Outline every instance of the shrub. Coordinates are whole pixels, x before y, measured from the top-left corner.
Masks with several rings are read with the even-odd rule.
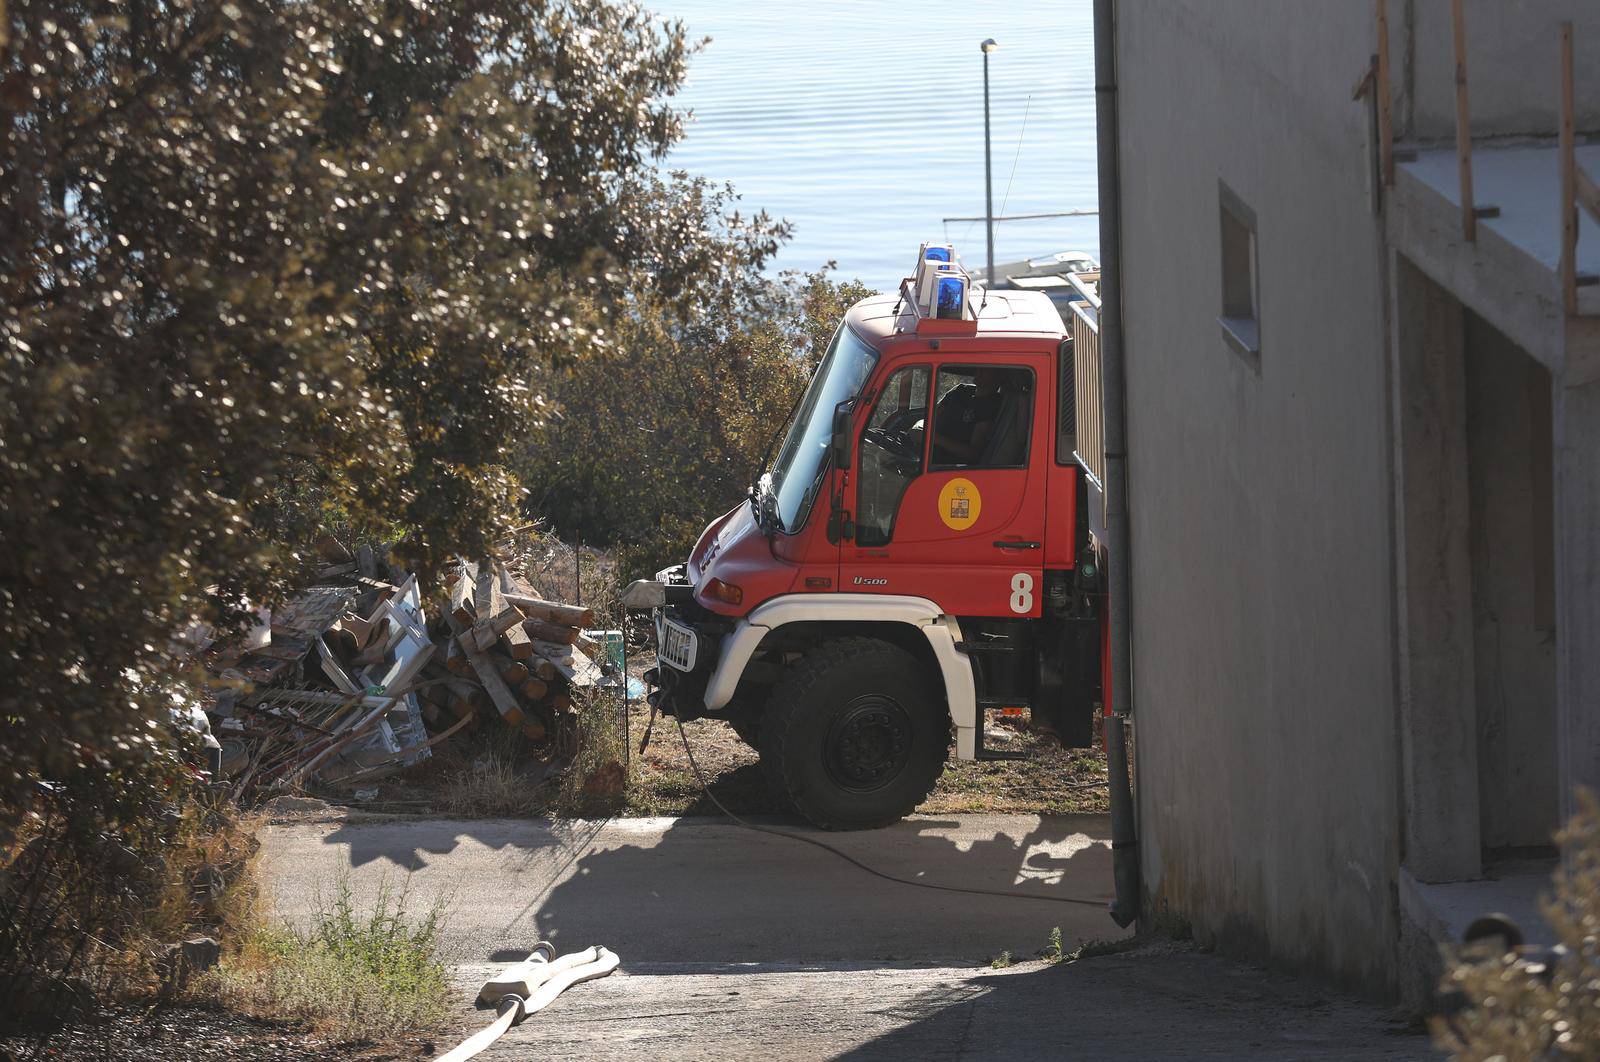
[[[527,425],[543,416],[539,388],[551,367],[604,344],[618,313],[667,320],[687,313],[689,293],[758,271],[785,231],[765,217],[741,218],[701,180],[657,176],[656,163],[682,131],[672,99],[692,50],[679,26],[612,0],[483,0],[469,4],[341,0],[12,0],[0,9],[0,543],[0,849],[21,837],[41,780],[72,810],[45,861],[101,858],[106,843],[131,849],[137,862],[160,860],[150,808],[161,786],[134,781],[169,741],[159,725],[187,677],[168,650],[172,635],[197,617],[223,629],[243,623],[249,601],[271,603],[315,562],[307,543],[330,524],[386,536],[404,530],[403,559],[425,573],[448,554],[482,555],[516,519],[524,491],[510,467]],[[25,921],[0,927],[0,973],[38,949],[26,926],[64,923],[10,910]],[[54,864],[37,872],[67,883],[94,869]]]
[[[769,282],[753,277],[744,289],[708,284],[694,314],[686,321],[645,308],[620,318],[610,343],[583,351],[550,380],[554,410],[529,441],[522,469],[533,511],[549,517],[561,534],[581,536],[586,543],[617,547],[624,579],[647,574],[684,557],[705,525],[743,498],[847,307],[870,292],[857,283],[838,284],[821,273]]]
[[[1600,1057],[1600,804],[1592,794],[1581,794],[1579,811],[1559,837],[1565,860],[1554,876],[1554,896],[1544,904],[1544,911],[1560,948],[1551,954],[1459,955],[1453,957],[1443,988],[1460,994],[1468,1005],[1454,1016],[1432,1020],[1436,1043],[1459,1059],[1476,1060],[1533,1058],[1588,1059]]]
[[[195,785],[171,755],[158,757],[138,771],[123,769],[94,783],[51,787],[34,803],[35,813],[0,852],[0,996],[26,1004],[5,1010],[3,1019],[45,1023],[94,999],[105,1003],[173,987],[180,973],[168,962],[167,947],[193,933],[226,938],[242,923],[253,896],[254,823]],[[98,830],[82,829],[84,821],[102,825]],[[59,976],[69,971],[79,975],[69,982]]]
[[[408,917],[403,890],[398,894],[383,886],[369,912],[358,912],[347,880],[340,881],[332,902],[321,907],[309,928],[261,924],[250,930],[237,952],[226,958],[208,986],[220,1001],[258,1017],[302,1020],[339,1041],[386,1040],[435,1027],[447,1016],[451,1003],[446,970],[436,953],[440,926],[439,907],[418,919]]]

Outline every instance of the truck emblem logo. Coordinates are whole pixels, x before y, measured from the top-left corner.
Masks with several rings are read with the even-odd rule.
[[[885,586],[888,582],[888,578],[856,576],[853,581],[854,585],[875,586]]]
[[[967,478],[957,477],[944,484],[938,496],[938,513],[942,522],[951,530],[962,531],[970,528],[978,521],[982,508],[981,495],[975,483]]]

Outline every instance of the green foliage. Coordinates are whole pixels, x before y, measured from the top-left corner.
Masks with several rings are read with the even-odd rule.
[[[508,463],[543,408],[538,389],[549,368],[605,346],[609,319],[640,289],[670,309],[709,284],[737,285],[775,249],[784,229],[763,217],[723,216],[727,200],[682,175],[660,180],[654,167],[682,126],[671,100],[692,50],[679,27],[610,0],[487,0],[469,5],[353,0],[271,0],[227,5],[200,0],[12,0],[0,60],[0,535],[0,763],[0,820],[14,822],[37,776],[73,783],[159,741],[144,723],[164,710],[174,678],[168,638],[192,617],[236,623],[246,598],[269,601],[312,562],[304,545],[317,526],[336,520],[358,530],[408,529],[409,561],[425,570],[449,553],[481,554],[516,515],[523,491]]]
[[[209,986],[220,1000],[262,1017],[306,1020],[334,1039],[347,1042],[399,1036],[437,1026],[447,1016],[451,1000],[446,971],[436,954],[442,914],[437,907],[418,920],[407,916],[404,892],[396,894],[383,886],[369,911],[358,912],[348,881],[340,880],[334,900],[321,908],[307,931],[284,925],[258,925],[249,933],[239,951],[226,959]]]
[[[173,635],[197,617],[225,629],[242,621],[247,601],[271,603],[314,562],[307,543],[332,526],[362,537],[406,533],[402,558],[425,574],[448,554],[482,555],[520,515],[525,492],[510,464],[546,408],[540,389],[559,367],[608,348],[612,318],[674,320],[711,289],[742,293],[786,232],[763,215],[741,217],[704,181],[656,172],[682,121],[671,101],[693,49],[679,26],[613,0],[477,0],[473,4],[391,0],[11,0],[0,8],[0,543],[0,849],[20,837],[41,779],[51,781],[65,831],[42,874],[77,880],[71,860],[95,859],[104,838],[159,862],[159,838],[145,838],[172,783],[164,719],[187,678],[169,651]],[[0,973],[36,943],[19,924],[0,927]]]
[[[1009,968],[1014,965],[1014,960],[1009,950],[1003,950],[989,962],[990,968],[996,970]]]
[[[1544,914],[1564,951],[1555,955],[1500,954],[1463,954],[1454,957],[1443,986],[1464,996],[1467,1006],[1461,1013],[1432,1021],[1436,1044],[1459,1059],[1592,1059],[1600,1056],[1600,801],[1586,792],[1580,797],[1580,810],[1559,837],[1564,859],[1554,876],[1554,897],[1544,904]]]
[[[523,473],[530,487],[533,511],[549,517],[561,533],[581,535],[585,542],[619,547],[625,577],[648,573],[684,557],[705,525],[740,501],[752,484],[760,462],[797,399],[846,308],[871,292],[857,283],[837,284],[821,273],[769,283],[751,275],[743,285],[713,278],[701,284],[697,308],[685,319],[641,303],[619,319],[610,343],[592,347],[572,360],[550,383],[556,409],[529,442]]]
[[[1063,949],[1061,929],[1057,926],[1052,928],[1045,947],[1038,953],[1041,959],[1047,963],[1058,963],[1063,957]]]

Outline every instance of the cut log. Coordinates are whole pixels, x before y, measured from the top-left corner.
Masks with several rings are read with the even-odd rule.
[[[502,647],[516,660],[527,660],[534,655],[532,644],[532,640],[522,624],[514,623],[501,633],[500,639]],[[514,615],[516,610],[511,610]]]
[[[549,687],[547,683],[539,678],[530,676],[523,682],[518,691],[525,700],[532,701],[538,701],[544,698],[549,692]]]
[[[495,658],[499,666],[499,672],[508,685],[512,687],[518,687],[531,676],[527,664],[521,661],[503,661]]]
[[[504,599],[512,604],[527,618],[544,620],[551,623],[578,628],[592,626],[594,621],[593,610],[585,607],[561,604],[518,593],[504,595]]]
[[[553,681],[559,678],[561,674],[555,664],[536,653],[526,661],[532,673],[540,679],[546,681]]]
[[[564,690],[554,690],[544,702],[555,714],[564,714],[572,711],[572,700],[570,694]]]
[[[605,654],[605,645],[585,632],[579,631],[573,644],[582,652],[592,660],[600,660]]]
[[[575,651],[572,647],[536,640],[533,644],[536,654],[554,665],[557,670],[570,686],[577,688],[586,688],[598,684],[604,677],[599,667],[585,656]]]
[[[481,688],[474,687],[479,696],[478,698],[458,696],[451,697],[447,707],[450,712],[458,718],[475,716],[480,708],[487,704],[487,696],[482,694]]]
[[[529,740],[538,741],[544,740],[547,734],[547,728],[541,720],[529,718],[522,725],[522,732]]]
[[[582,636],[580,631],[576,628],[535,618],[524,619],[522,628],[531,638],[558,644],[570,645],[579,643]]]

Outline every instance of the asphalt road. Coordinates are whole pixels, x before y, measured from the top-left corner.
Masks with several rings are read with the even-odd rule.
[[[602,943],[623,957],[622,969],[606,979],[577,986],[480,1057],[498,1059],[797,1059],[1252,1058],[1306,1060],[1432,1058],[1426,1039],[1380,1008],[1280,975],[1165,943],[1054,966],[1035,961],[996,971],[987,962],[1003,950],[1026,961],[1059,925],[1065,944],[1121,936],[1104,911],[1111,879],[1107,821],[1102,817],[962,816],[913,819],[884,831],[817,835],[886,872],[942,884],[1094,900],[1094,906],[934,891],[881,880],[815,847],[705,819],[641,819],[596,823],[477,821],[333,822],[270,826],[265,832],[264,875],[280,916],[305,920],[343,877],[363,903],[383,888],[404,889],[413,911],[440,902],[448,913],[442,945],[463,1000],[451,1037],[462,1038],[492,1018],[469,1005],[476,988],[499,964],[519,959],[539,936],[567,951]]]

